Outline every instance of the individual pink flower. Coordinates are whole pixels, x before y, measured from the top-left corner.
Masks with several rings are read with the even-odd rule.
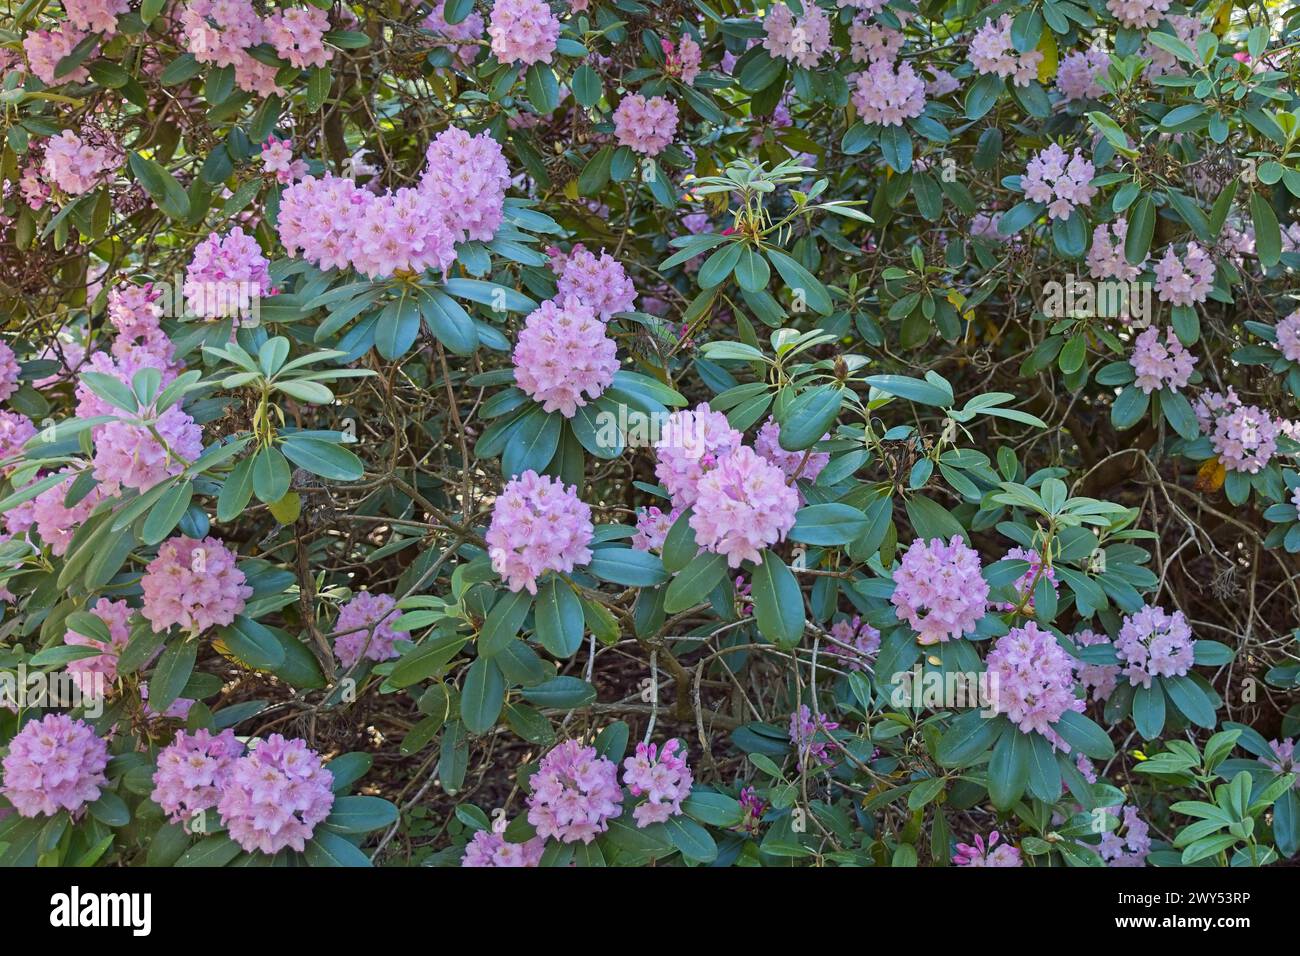
[[[265,173],[273,174],[281,185],[288,185],[304,177],[307,171],[306,161],[294,158],[291,141],[287,139],[277,139],[273,134],[262,147],[259,157]]]
[[[1292,774],[1300,775],[1300,763],[1296,756],[1296,740],[1289,737],[1281,740],[1275,739],[1269,741],[1269,745],[1276,759],[1261,758],[1261,762],[1267,767],[1279,775]],[[1300,789],[1300,776],[1293,785],[1293,789]]]
[[[1130,363],[1136,375],[1135,384],[1146,394],[1166,388],[1175,392],[1187,386],[1197,361],[1196,357],[1186,350],[1171,331],[1150,327],[1139,334],[1135,341]]]
[[[763,45],[772,56],[788,60],[807,69],[815,69],[823,55],[831,49],[831,26],[829,16],[815,4],[809,3],[804,5],[805,14],[796,21],[792,10],[783,3],[777,3],[769,8],[763,22],[765,34]]]
[[[623,98],[614,112],[613,119],[617,141],[639,153],[652,157],[657,155],[672,142],[679,120],[677,106],[666,97],[653,96],[648,99],[640,94],[630,94]]]
[[[558,745],[543,757],[536,772],[529,778],[528,819],[542,839],[555,837],[564,843],[582,842],[586,844],[608,829],[608,820],[621,814],[624,794],[617,781],[617,767],[613,762],[597,753],[594,747],[582,745],[578,740],[570,739]]]
[[[1011,844],[1004,842],[999,846],[1000,833],[994,829],[989,835],[987,846],[982,836],[978,835],[974,837],[974,844],[957,844],[955,853],[952,859],[953,865],[965,867],[1019,867],[1023,866],[1020,850]]]
[[[191,634],[200,634],[215,625],[228,626],[244,609],[246,600],[253,595],[253,589],[247,585],[245,575],[236,565],[236,555],[214,536],[200,540],[184,536],[177,536],[164,541],[159,548],[157,557],[148,564],[141,582],[143,593],[143,615],[151,623],[154,633],[163,633],[174,625]]]
[[[1024,87],[1037,78],[1038,69],[1043,59],[1043,53],[1036,49],[1021,53],[1015,50],[1011,35],[1013,19],[1010,14],[1004,14],[996,20],[988,19],[983,22],[970,42],[968,53],[968,59],[978,73],[1011,78],[1014,85]]]
[[[392,623],[401,613],[395,609],[396,601],[391,595],[361,591],[341,607],[335,628],[334,650],[344,668],[350,669],[363,658],[378,662],[399,656],[393,645],[402,635],[393,629]]]
[[[558,20],[543,0],[494,0],[488,28],[492,52],[501,63],[519,63],[527,66],[538,62],[549,63],[556,48],[561,27]]]
[[[623,783],[635,797],[646,796],[646,800],[633,808],[633,816],[639,829],[663,821],[682,812],[681,802],[690,795],[693,778],[685,758],[686,748],[679,739],[669,739],[661,749],[652,743],[638,742],[634,755],[627,757],[624,763]]]
[[[25,444],[38,433],[30,419],[19,413],[0,409],[0,462],[21,456]],[[8,466],[0,465],[0,476],[4,476],[13,471],[17,464]]]
[[[187,827],[196,814],[216,808],[221,795],[228,784],[234,763],[244,752],[244,745],[236,739],[232,730],[227,729],[215,736],[206,729],[200,729],[191,734],[183,730],[179,731],[173,741],[159,752],[156,770],[152,778],[155,787],[150,796],[173,822]]]
[[[530,594],[537,594],[537,579],[546,571],[570,572],[578,565],[586,564],[591,558],[590,544],[594,533],[589,506],[580,500],[574,487],[566,487],[560,480],[530,470],[509,481],[494,503],[489,528],[485,537],[494,571],[503,578],[511,591],[528,590]]]
[[[104,624],[110,635],[108,643],[69,629],[65,631],[64,640],[65,645],[90,647],[99,651],[98,655],[69,661],[65,668],[84,697],[102,700],[107,696],[109,687],[116,679],[118,658],[130,639],[130,619],[133,611],[126,602],[100,598],[88,611]]]
[[[575,299],[592,309],[601,320],[607,322],[614,314],[631,311],[635,308],[636,291],[622,264],[603,250],[598,256],[588,250],[581,244],[577,244],[558,267],[557,298],[563,306]]]
[[[995,642],[985,661],[990,684],[994,689],[992,704],[997,712],[1004,715],[1024,733],[1038,733],[1048,738],[1051,743],[1066,752],[1070,749],[1055,733],[1053,726],[1066,711],[1082,712],[1085,703],[1075,696],[1074,660],[1057,641],[1054,635],[1030,621],[1015,628]]]
[[[853,102],[865,123],[887,126],[902,126],[904,121],[921,115],[925,107],[925,83],[907,62],[901,62],[895,67],[889,61],[879,60],[870,65],[866,71],[856,75]]]
[[[1077,206],[1087,206],[1096,194],[1097,188],[1090,185],[1095,173],[1094,165],[1076,148],[1071,157],[1057,144],[1053,143],[1030,159],[1021,183],[1026,198],[1032,201],[1047,204],[1049,219],[1068,219]]]
[[[599,397],[612,382],[618,365],[616,345],[590,307],[580,300],[570,299],[558,306],[555,300],[546,301],[526,318],[524,327],[519,334],[513,356],[516,384],[522,391],[541,404],[546,412],[558,411],[567,418],[572,418],[580,407]]]
[[[1156,676],[1172,677],[1187,675],[1194,661],[1194,654],[1191,628],[1180,610],[1168,615],[1162,607],[1145,605],[1139,611],[1125,617],[1115,644],[1116,652],[1123,666],[1123,675],[1127,677],[1132,686],[1150,687],[1152,678]]]
[[[510,171],[499,144],[486,132],[474,136],[454,125],[439,133],[426,150],[426,164],[419,189],[434,201],[435,207],[455,234],[457,243],[466,240],[491,241],[502,221],[504,197],[510,184]]]
[[[1194,242],[1189,242],[1184,256],[1180,259],[1172,247],[1168,247],[1163,257],[1155,264],[1156,289],[1160,301],[1171,303],[1176,306],[1188,306],[1205,301],[1213,287],[1215,268],[1213,260],[1201,246]]]
[[[27,721],[9,743],[8,752],[3,761],[3,783],[0,790],[22,817],[52,816],[64,809],[78,818],[86,804],[97,800],[108,781],[104,773],[108,760],[107,744],[86,721],[51,712],[40,719]]]
[[[656,476],[671,497],[675,508],[685,509],[695,503],[698,483],[705,473],[742,444],[743,434],[731,427],[724,413],[713,411],[705,402],[691,410],[679,410],[671,413],[661,428],[659,438],[655,445],[657,459]]]
[[[217,809],[230,837],[247,852],[259,851],[271,855],[288,848],[301,852],[318,824],[327,818],[333,805],[333,775],[322,766],[319,755],[301,739],[287,740],[277,733],[253,747],[248,754],[233,761],[218,800]]]
[[[761,550],[783,540],[794,524],[799,502],[797,491],[787,484],[784,472],[745,446],[740,446],[722,458],[699,479],[690,523],[700,547],[727,557],[729,567],[737,568],[745,561],[757,562],[761,560]]]
[[[986,613],[989,586],[982,576],[979,555],[955,534],[946,545],[938,538],[928,541],[918,538],[911,544],[893,575],[896,586],[891,598],[898,618],[907,622],[918,633],[918,644],[928,645],[956,639],[973,630]]]
[[[223,238],[214,232],[196,247],[185,277],[184,292],[188,309],[201,318],[210,319],[251,315],[254,303],[271,292],[269,263],[255,239],[236,226]]]
[[[545,841],[538,836],[521,843],[507,842],[503,834],[491,831],[480,830],[475,832],[465,849],[461,863],[461,867],[503,867],[526,868],[539,866],[545,847]]]

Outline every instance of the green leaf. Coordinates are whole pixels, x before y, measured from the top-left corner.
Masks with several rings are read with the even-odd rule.
[[[600,548],[594,552],[587,568],[595,577],[610,583],[635,587],[649,587],[661,584],[669,579],[659,557],[650,553],[626,548]]]
[[[319,827],[305,846],[304,856],[308,864],[313,867],[371,867],[370,860],[357,846],[338,834]]]
[[[1153,681],[1150,687],[1135,687],[1133,695],[1132,714],[1136,728],[1141,736],[1147,741],[1159,736],[1163,729],[1166,718],[1166,709],[1165,694],[1159,681]]]
[[[807,506],[796,512],[794,525],[788,535],[790,540],[821,546],[836,546],[846,544],[865,532],[868,527],[867,516],[859,509],[840,503],[826,503]]]
[[[1139,265],[1146,259],[1154,234],[1157,215],[1154,201],[1149,193],[1144,193],[1136,202],[1128,219],[1128,229],[1125,242],[1125,257],[1131,265]]]
[[[806,390],[789,403],[778,417],[779,425],[779,444],[785,451],[803,451],[811,447],[823,438],[837,418],[843,401],[844,390],[840,385],[828,384]]]
[[[279,447],[285,456],[296,465],[323,478],[336,481],[357,481],[364,475],[364,466],[356,455],[336,444],[317,438],[290,435],[285,436]]]
[[[1109,760],[1114,754],[1114,747],[1105,731],[1095,723],[1083,715],[1072,711],[1066,711],[1052,727],[1071,747],[1096,760]]]
[[[128,165],[136,178],[162,211],[171,219],[180,220],[188,218],[190,211],[188,195],[171,173],[154,160],[145,157],[132,150],[128,155]]]
[[[471,663],[466,673],[461,693],[461,717],[466,729],[475,734],[483,734],[494,727],[504,702],[506,687],[505,680],[498,665],[490,657],[478,657]]]
[[[755,619],[761,634],[781,647],[793,647],[801,639],[805,624],[803,598],[796,578],[782,560],[770,550],[764,550],[761,563],[755,569],[752,576],[752,590],[755,608]]]
[[[829,315],[832,311],[832,304],[830,296],[824,285],[795,260],[779,250],[769,248],[765,250],[768,258],[798,301],[802,289],[802,298],[813,311],[823,315]]]
[[[160,713],[165,711],[179,696],[188,681],[193,670],[197,654],[197,640],[174,639],[166,647],[154,668],[149,683],[149,704],[152,709]]]
[[[358,834],[371,832],[391,825],[397,821],[398,815],[397,807],[389,801],[378,797],[368,796],[341,796],[336,798],[324,825],[335,832]]]
[[[584,617],[580,598],[562,577],[555,575],[540,588],[535,604],[535,630],[538,640],[547,651],[555,657],[564,660],[572,656],[581,646],[584,630]]]
[[[1271,267],[1279,263],[1281,251],[1281,235],[1276,215],[1266,198],[1260,192],[1253,192],[1250,198],[1251,217],[1255,230],[1257,255],[1263,267]]]
[[[667,589],[664,602],[664,610],[670,614],[679,613],[703,601],[725,576],[727,572],[727,560],[724,555],[708,552],[698,554],[684,569],[677,572]]]
[[[1030,771],[1029,758],[1031,745],[1028,736],[1017,730],[1011,730],[1000,737],[994,748],[988,767],[988,789],[990,798],[996,807],[1003,810],[1011,808],[1022,795],[1027,785]]]
[[[866,383],[882,392],[923,404],[942,408],[949,407],[955,402],[951,389],[947,390],[930,382],[899,375],[878,375],[866,377]]]
[[[503,593],[492,607],[479,634],[477,644],[480,657],[491,657],[502,652],[519,634],[533,601],[533,596],[523,589],[516,591]]]

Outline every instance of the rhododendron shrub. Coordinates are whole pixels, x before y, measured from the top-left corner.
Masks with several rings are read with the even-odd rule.
[[[316,0],[69,0],[19,5],[0,35],[0,670],[49,678],[50,694],[0,701],[0,863],[16,865],[857,866],[1234,866],[1284,864],[1300,852],[1300,677],[1293,640],[1300,595],[1300,153],[1300,21],[1281,5],[1131,0],[806,0],[800,3],[466,0],[379,4]]]

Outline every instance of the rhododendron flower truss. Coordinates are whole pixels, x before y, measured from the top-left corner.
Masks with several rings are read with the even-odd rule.
[[[585,0],[432,0],[378,4],[303,0],[64,0],[14,5],[0,48],[0,865],[551,867],[999,866],[1042,869],[1045,889],[1068,867],[1289,867],[1300,857],[1300,692],[1295,647],[1300,515],[1300,182],[1296,20],[1286,5],[1123,0],[853,0],[712,4]]]

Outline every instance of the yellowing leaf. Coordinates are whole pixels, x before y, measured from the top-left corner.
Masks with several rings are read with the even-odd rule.
[[[290,491],[277,501],[268,506],[270,511],[279,523],[283,525],[291,524],[296,521],[301,512],[301,498],[296,492]]]
[[[1196,490],[1208,493],[1216,492],[1222,487],[1226,478],[1226,469],[1218,457],[1205,461],[1198,470],[1198,474],[1194,484]]]
[[[1039,81],[1045,83],[1056,76],[1059,62],[1057,42],[1053,33],[1050,29],[1043,29],[1037,48],[1043,55],[1043,59],[1039,62],[1037,77]]]

